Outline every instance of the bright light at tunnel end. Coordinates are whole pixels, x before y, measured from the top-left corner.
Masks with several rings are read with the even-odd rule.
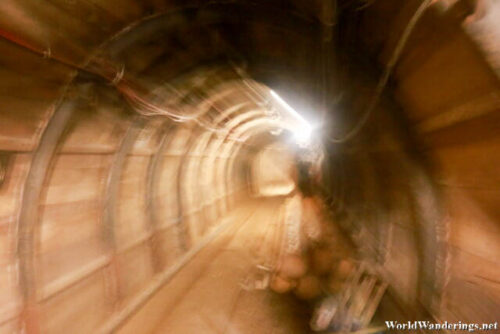
[[[294,126],[292,130],[296,141],[298,145],[305,146],[310,142],[312,134],[313,128],[311,124],[285,101],[274,91],[270,88],[270,93],[272,97],[278,101],[284,108],[286,110],[299,122],[296,126]]]
[[[296,142],[300,145],[306,145],[310,142],[312,134],[312,128],[309,124],[305,124],[301,127],[297,127],[294,131],[294,135]]]

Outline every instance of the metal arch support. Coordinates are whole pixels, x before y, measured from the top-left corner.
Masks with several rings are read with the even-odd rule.
[[[215,134],[211,133],[203,144],[204,145],[202,149],[204,155],[206,155],[214,167],[218,164],[216,162],[218,157],[216,155],[217,151],[224,141],[224,139],[214,139],[214,135]],[[242,113],[233,118],[225,124],[224,129],[226,131],[228,131],[239,123],[248,118],[251,118],[262,114],[262,112],[250,110]],[[239,111],[240,107],[234,108],[229,107],[227,110],[231,112],[224,112],[224,116],[219,118],[214,123],[216,127],[218,124],[232,113]],[[200,175],[204,164],[199,164],[197,174]],[[208,198],[208,194],[204,194],[204,199]],[[218,169],[215,167],[214,170],[209,171],[212,173]],[[209,145],[212,140],[213,145]]]
[[[113,160],[108,173],[104,197],[103,220],[103,239],[108,251],[111,255],[110,271],[107,276],[111,278],[109,283],[111,292],[114,296],[115,307],[122,296],[117,257],[117,243],[115,230],[116,222],[117,197],[119,192],[121,176],[125,162],[127,156],[133,148],[135,142],[146,120],[138,115],[132,121],[130,125],[122,139],[120,146],[114,155]]]
[[[304,38],[311,36],[317,36],[321,31],[321,26],[313,24],[316,22],[304,16],[300,16],[295,12],[282,11],[272,7],[245,2],[235,3],[228,3],[225,1],[213,1],[209,5],[205,4],[202,6],[196,7],[192,6],[169,11],[156,14],[137,21],[131,24],[134,28],[126,27],[108,41],[103,48],[113,50],[112,55],[119,54],[139,41],[144,40],[144,36],[153,35],[159,32],[167,32],[185,23],[188,16],[194,16],[191,14],[196,14],[199,19],[197,24],[211,24],[219,22],[233,21],[237,21],[240,16],[235,17],[235,13],[246,13],[251,15],[243,16],[254,18],[254,20],[246,20],[242,23],[254,22],[257,18],[259,23],[288,31]],[[281,19],[276,20],[277,16]]]
[[[252,104],[249,102],[240,102],[242,103],[235,104],[228,108],[215,119],[214,124],[217,125],[219,124],[225,119],[233,113],[234,113]]]
[[[186,222],[184,222],[185,214],[184,205],[185,207],[184,194],[182,188],[182,181],[184,177],[186,165],[186,160],[191,147],[196,141],[197,136],[194,135],[194,129],[191,129],[190,137],[184,147],[184,152],[179,163],[179,167],[177,173],[177,191],[178,203],[179,221],[178,225],[181,248],[183,251],[187,251],[191,245],[189,241],[189,232],[186,226]]]
[[[191,108],[199,109],[200,111],[192,113],[196,115],[196,119],[200,120],[210,112],[215,104],[236,94],[245,94],[245,102],[241,102],[228,108],[219,114],[212,123],[215,127],[227,117],[231,114],[243,108],[244,106],[254,104],[256,109],[258,109],[259,105],[265,101],[259,101],[252,97],[248,88],[242,87],[243,78],[235,78],[233,79],[226,80],[215,86],[215,87],[203,92],[208,96]]]
[[[151,239],[152,256],[154,265],[155,272],[160,272],[163,266],[162,259],[157,246],[157,241],[155,236],[155,232],[159,225],[159,219],[156,212],[158,211],[156,197],[157,199],[158,179],[160,177],[161,167],[164,160],[164,153],[168,146],[172,137],[169,135],[173,125],[171,121],[165,121],[160,127],[161,139],[157,147],[156,151],[151,158],[148,167],[147,174],[145,198],[146,202],[146,212],[148,215],[148,226],[150,231]]]
[[[232,151],[230,150],[228,154],[230,154],[230,158],[225,168],[224,173],[226,175],[226,179],[231,179],[230,176],[233,171],[234,167],[234,164],[239,153],[244,146],[243,142],[241,145],[235,145],[231,147]],[[268,126],[256,129],[254,128],[248,129],[250,130],[246,131],[251,133],[246,136],[246,140],[247,140],[254,136],[259,134],[259,133],[276,127],[280,128],[282,127],[275,124],[268,124]],[[229,202],[227,205],[231,206],[233,202]],[[228,187],[227,184],[226,187]]]
[[[244,134],[255,127],[257,127],[262,123],[268,123],[270,122],[274,124],[278,127],[284,127],[279,123],[267,119],[265,114],[260,118],[252,118],[252,120],[248,122],[241,122],[246,118],[242,116],[247,113],[244,113],[243,112],[241,119],[238,120],[239,123],[233,125],[232,130],[236,133],[235,129],[239,129],[240,134]],[[214,169],[214,176],[216,181],[220,177],[224,178],[226,176],[229,163],[225,161],[224,166],[220,166],[220,169],[217,165]],[[221,156],[228,157],[228,161],[235,153],[230,153],[234,146],[242,146],[240,145],[236,145],[236,140],[232,145],[228,145],[222,148],[222,152]],[[214,145],[214,151],[219,151],[221,147],[227,139],[229,135],[226,135],[225,138],[218,140]],[[220,187],[222,187],[222,190],[218,190],[217,193],[222,193],[227,195],[227,184],[224,182],[215,182],[220,183]],[[228,202],[224,201],[223,205],[220,209],[220,211],[226,211]],[[244,130],[240,130],[243,126]],[[257,125],[255,120],[258,120]],[[222,172],[223,175],[218,175]],[[224,180],[218,180],[221,181],[226,181]],[[234,123],[236,123],[233,118]],[[234,136],[237,138],[239,136]]]
[[[193,150],[199,149],[208,155],[211,159],[215,158],[215,153],[224,141],[225,140],[220,140],[215,146],[217,150],[211,150],[208,145],[214,134],[215,133],[207,133],[206,131],[192,139],[191,138],[186,154],[188,158]],[[250,116],[265,115],[263,112],[254,111],[252,112],[245,112],[229,121],[224,127],[224,130],[229,129]],[[215,120],[214,125],[216,126],[226,118],[230,116],[231,114],[239,111],[244,103],[227,109]],[[218,92],[221,93],[218,97],[224,97],[235,92],[239,91],[239,87],[228,87],[226,90],[227,82],[223,89]],[[196,173],[200,175],[201,163],[197,167]],[[189,166],[185,166],[182,162],[182,168],[186,168]],[[206,194],[202,191],[202,195],[206,198]],[[213,169],[217,172],[217,166]],[[209,218],[205,217],[203,218],[206,220]],[[186,157],[182,159],[185,161]],[[181,179],[182,175],[178,178]],[[195,179],[199,179],[196,176]]]
[[[46,127],[42,135],[38,146],[33,154],[32,161],[24,187],[21,205],[18,227],[17,255],[19,259],[19,277],[24,306],[23,316],[27,333],[40,333],[40,325],[38,320],[37,289],[37,281],[35,265],[35,256],[36,228],[39,221],[38,212],[42,190],[44,182],[60,141],[64,133],[73,114],[76,101],[64,101],[56,110],[55,110]]]
[[[198,214],[202,216],[202,218],[192,232],[194,233],[196,238],[201,237],[200,233],[207,221],[207,217],[204,216],[203,208],[202,204],[204,200],[203,195],[204,195],[203,191],[199,187],[200,187],[198,174],[200,161],[196,159],[201,160],[201,156],[198,152],[199,148],[204,146],[204,142],[210,138],[210,133],[202,128],[198,127],[199,132],[193,133],[189,141],[182,159],[182,170],[179,179],[184,185],[184,198],[191,204],[200,202],[200,208],[195,208],[191,206],[187,209],[189,210],[188,215],[194,214]],[[193,198],[198,195],[201,195],[201,202],[197,200],[200,198]]]
[[[225,148],[224,153],[225,155],[229,156],[229,160],[224,168],[223,173],[226,179],[228,179],[234,165],[234,161],[238,153],[244,145],[243,143],[253,136],[254,136],[261,132],[274,128],[283,128],[283,125],[281,123],[263,118],[258,118],[251,121],[244,123],[239,126],[239,138],[243,137],[242,144],[238,145],[232,145]],[[224,185],[227,189],[228,185]],[[244,128],[243,130],[240,128]]]

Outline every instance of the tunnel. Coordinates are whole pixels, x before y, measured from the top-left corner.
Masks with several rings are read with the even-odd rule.
[[[437,328],[445,332],[486,331],[499,334],[500,291],[500,3],[496,0],[100,0],[1,0],[0,15],[0,334],[89,333],[247,334],[432,332]],[[287,248],[303,243],[299,228],[312,240],[306,254],[285,265]],[[318,314],[335,318],[322,327],[314,322]],[[292,283],[281,275],[303,270]]]

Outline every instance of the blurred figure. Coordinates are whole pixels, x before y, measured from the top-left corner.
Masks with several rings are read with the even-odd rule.
[[[361,284],[362,280],[369,277],[354,259],[348,242],[343,235],[329,219],[317,186],[320,177],[317,166],[310,162],[299,161],[296,165],[293,172],[296,188],[285,204],[284,225],[284,233],[278,260],[270,281],[270,288],[277,293],[293,293],[298,299],[308,302],[313,309],[313,314],[310,324],[311,329],[317,331],[346,326],[354,328],[360,327],[362,314],[356,317],[343,310],[342,303],[349,284]],[[349,319],[348,324],[334,322],[338,317],[340,311],[343,319]],[[359,300],[356,305],[366,305],[368,301]],[[359,280],[352,281],[352,276],[356,276],[359,271]],[[354,313],[359,314],[358,309],[354,309]],[[355,293],[352,298],[358,298]]]
[[[319,297],[322,293],[322,289],[318,270],[320,266],[314,259],[314,251],[319,245],[323,234],[322,227],[322,210],[321,199],[316,194],[315,187],[311,173],[311,164],[299,162],[295,168],[294,177],[297,186],[295,191],[285,203],[284,226],[285,231],[281,250],[277,264],[276,270],[271,281],[271,288],[278,293],[293,291],[298,298],[311,301]]]

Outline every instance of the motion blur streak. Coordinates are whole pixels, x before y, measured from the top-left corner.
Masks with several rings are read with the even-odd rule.
[[[496,324],[500,310],[500,39],[500,2],[495,0],[234,0],[230,1],[166,0],[1,0],[0,5],[0,334],[9,333],[236,333],[307,333],[313,330],[381,332],[386,321],[479,324]]]

